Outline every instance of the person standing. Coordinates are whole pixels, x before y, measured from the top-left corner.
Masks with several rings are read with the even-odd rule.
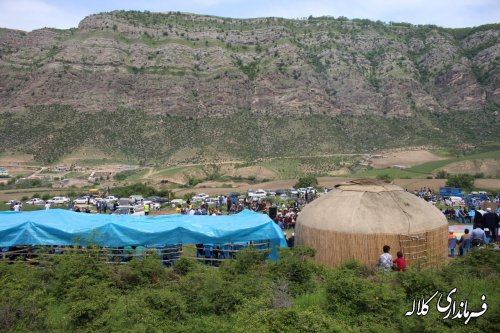
[[[44,206],[45,208],[45,210],[49,210],[51,205],[50,204],[47,200]]]
[[[481,227],[477,224],[474,224],[473,228],[471,235],[472,242],[472,246],[481,246],[485,244],[486,244],[486,236],[484,230],[480,228]]]
[[[487,211],[483,216],[483,222],[484,226],[488,228],[490,233],[490,238],[491,236],[492,240],[496,242],[498,240],[498,236],[499,218],[497,214],[492,212],[490,207],[489,209],[489,207],[485,209]]]
[[[150,205],[148,202],[144,204],[144,212],[146,216],[148,216],[150,211]]]
[[[402,251],[398,251],[397,254],[397,259],[394,260],[394,269],[398,271],[405,271],[406,269],[406,262],[404,257]]]

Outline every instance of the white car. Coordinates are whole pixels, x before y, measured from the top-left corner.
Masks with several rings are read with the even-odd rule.
[[[309,191],[309,193],[316,194],[316,191],[314,187],[307,187],[307,191]]]
[[[455,196],[451,196],[447,199],[445,199],[445,204],[446,206],[459,205],[464,205],[465,203],[463,199],[463,198]]]
[[[131,195],[129,198],[130,201],[131,199],[134,203],[138,203],[144,201],[144,199],[142,195]]]
[[[37,205],[44,205],[45,203],[45,201],[40,198],[35,198],[31,199],[27,201],[26,200],[26,204]]]
[[[257,197],[260,198],[265,197],[267,196],[267,192],[261,189],[259,189],[254,193],[253,197]]]
[[[195,202],[199,201],[203,201],[209,197],[209,195],[204,193],[200,193],[198,194],[193,197],[192,197],[191,201]]]
[[[118,200],[118,198],[114,196],[108,196],[104,198],[104,202],[105,201],[108,203],[112,203]]]
[[[70,199],[66,197],[54,197],[51,199],[47,200],[48,203],[53,204],[65,204],[70,202]]]
[[[247,195],[248,197],[252,197],[255,196],[255,191],[250,189],[250,190],[247,191]]]
[[[145,200],[143,203],[143,205],[148,204],[150,205],[150,209],[154,209],[159,210],[161,208],[161,204],[159,203],[153,202],[149,200]]]
[[[172,204],[183,204],[185,201],[186,200],[180,199],[174,199],[169,202]]]
[[[217,198],[207,198],[205,201],[205,203],[209,206],[217,206],[215,205],[219,202]]]
[[[75,204],[86,204],[90,202],[90,198],[86,196],[81,197],[77,198],[72,202]]]
[[[126,215],[141,216],[145,216],[145,211],[138,206],[134,206],[128,205],[130,206],[119,206],[114,210],[112,214],[115,215]]]

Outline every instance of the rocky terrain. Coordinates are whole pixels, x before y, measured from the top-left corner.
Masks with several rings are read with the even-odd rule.
[[[474,28],[446,29],[438,27],[325,17],[294,20],[271,18],[241,20],[189,14],[125,12],[120,11],[89,16],[81,21],[77,29],[64,30],[44,29],[28,32],[0,29],[0,150],[18,150],[34,154],[39,159],[52,161],[82,146],[97,145],[122,153],[138,155],[142,159],[165,159],[185,151],[187,160],[204,156],[210,159],[219,157],[219,147],[227,145],[226,156],[287,154],[298,151],[306,153],[312,149],[324,153],[359,150],[368,150],[414,144],[469,143],[499,139],[500,106],[500,25],[488,25]]]

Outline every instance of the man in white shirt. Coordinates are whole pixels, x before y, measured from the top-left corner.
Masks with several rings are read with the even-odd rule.
[[[19,212],[20,211],[20,207],[21,207],[19,202],[16,202],[14,206],[13,205],[13,209],[15,212]]]
[[[44,208],[45,206],[45,210],[49,210],[50,208],[50,204],[48,201],[46,202]]]
[[[389,254],[390,248],[390,246],[386,245],[384,245],[383,249],[384,253],[379,257],[379,268],[386,270],[390,270],[392,268],[393,264],[392,256]]]

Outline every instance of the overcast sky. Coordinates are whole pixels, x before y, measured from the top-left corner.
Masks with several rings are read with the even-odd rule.
[[[343,16],[350,18],[366,18],[374,20],[401,22],[407,22],[415,24],[433,24],[445,27],[468,27],[491,23],[500,23],[500,0],[145,0],[141,1],[137,0],[0,0],[0,27],[19,29],[28,31],[44,27],[67,28],[76,27],[80,21],[87,15],[106,11],[119,10],[146,10],[158,12],[171,11],[177,11],[237,18],[266,17],[270,16],[292,18],[329,15],[334,17]]]

